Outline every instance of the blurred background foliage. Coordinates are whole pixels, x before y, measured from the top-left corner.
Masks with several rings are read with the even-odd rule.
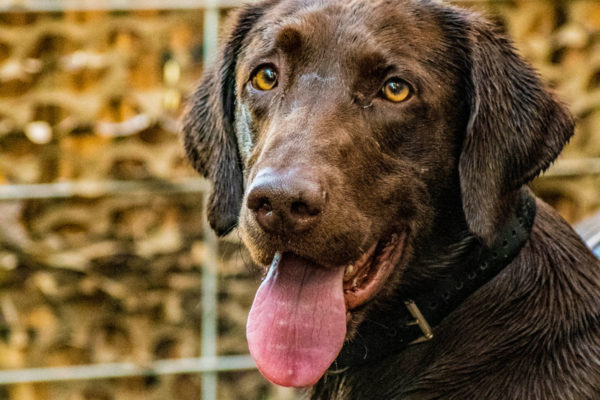
[[[114,11],[0,12],[0,188],[18,184],[131,181],[137,185],[158,184],[162,189],[155,193],[112,190],[110,194],[94,191],[64,198],[0,201],[0,370],[127,361],[143,364],[153,360],[201,356],[201,271],[208,252],[202,220],[202,195],[169,190],[169,184],[197,176],[185,159],[177,132],[178,120],[187,96],[202,73],[203,10],[122,10]],[[519,48],[568,105],[578,121],[577,133],[553,169],[533,185],[538,194],[558,209],[572,223],[600,208],[600,0],[551,1],[547,0],[481,1],[456,2],[485,12],[505,27]],[[25,383],[0,387],[0,400],[33,400],[200,399],[201,381],[199,374],[183,374],[148,377],[48,383]],[[245,319],[259,280],[235,233],[218,245],[218,355],[246,354]],[[285,399],[292,395],[269,385],[254,371],[219,373],[218,399]]]

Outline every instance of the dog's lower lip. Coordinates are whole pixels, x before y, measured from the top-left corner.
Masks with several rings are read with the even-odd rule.
[[[395,266],[400,260],[404,248],[405,234],[404,232],[392,234],[388,241],[375,243],[356,263],[349,264],[346,268],[346,272],[344,276],[344,294],[347,310],[350,311],[372,299],[380,290],[389,277]]]

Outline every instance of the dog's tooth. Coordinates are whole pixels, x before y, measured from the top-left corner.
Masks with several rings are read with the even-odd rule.
[[[345,269],[344,275],[344,279],[346,280],[350,278],[355,272],[355,268],[354,264],[349,264]]]

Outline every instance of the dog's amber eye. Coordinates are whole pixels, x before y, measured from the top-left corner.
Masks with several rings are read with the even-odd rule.
[[[411,89],[409,85],[404,81],[398,78],[390,78],[384,85],[381,90],[383,97],[388,100],[396,103],[404,101],[409,97],[411,93]]]
[[[267,91],[273,89],[277,84],[277,79],[278,77],[276,69],[270,65],[266,65],[259,68],[254,74],[251,81],[254,88],[261,91]]]

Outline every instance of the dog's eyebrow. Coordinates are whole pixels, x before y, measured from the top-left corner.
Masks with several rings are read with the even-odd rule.
[[[361,54],[356,57],[358,69],[361,75],[366,76],[372,76],[379,77],[387,72],[390,68],[390,64],[388,60],[382,53],[376,52],[372,52],[365,54]]]
[[[278,48],[282,51],[289,54],[293,54],[299,50],[302,44],[302,36],[300,32],[294,27],[286,26],[281,29],[277,34],[274,45],[275,48]]]
[[[365,94],[377,89],[377,87],[383,83],[382,81],[393,67],[383,53],[376,51],[371,51],[366,53],[359,53],[355,54],[352,61],[356,66],[355,74],[353,78],[353,88],[355,92]]]

